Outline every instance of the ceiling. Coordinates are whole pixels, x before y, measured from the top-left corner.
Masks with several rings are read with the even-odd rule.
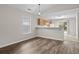
[[[52,13],[59,12],[61,11],[74,9],[79,8],[79,4],[40,4],[40,9],[41,15],[45,15],[43,14],[47,15]],[[37,4],[11,4],[7,5],[18,9],[24,11],[28,12],[32,14],[37,15],[39,10],[39,5]]]
[[[66,10],[70,9],[79,8],[79,4],[40,4],[40,11],[43,12],[50,11],[51,9],[53,13],[54,12]],[[38,4],[11,4],[10,6],[20,9],[24,11],[31,12],[29,13],[34,13],[39,10],[39,8]],[[27,9],[32,9],[30,11]]]
[[[7,5],[9,6],[20,9],[20,10],[28,12],[32,14],[37,14],[39,10],[39,5],[37,4],[10,4],[12,5]],[[43,12],[52,6],[51,4],[41,4],[40,7],[40,11]]]

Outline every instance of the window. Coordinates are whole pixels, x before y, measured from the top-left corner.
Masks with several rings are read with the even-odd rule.
[[[21,23],[22,28],[22,32],[23,34],[27,34],[31,32],[31,17],[29,16],[25,16],[23,17],[22,18],[22,25]]]

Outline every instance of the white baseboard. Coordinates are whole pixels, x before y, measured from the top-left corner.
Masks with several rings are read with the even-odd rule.
[[[27,40],[31,39],[32,38],[37,37],[34,35],[29,36],[31,37],[27,37],[21,38],[21,40],[13,42],[8,43],[3,45],[0,45],[0,48],[4,47],[17,43]]]
[[[63,39],[59,39],[52,37],[41,36],[37,36],[39,37],[51,39],[55,40],[59,40],[64,41],[64,37]]]
[[[21,38],[19,39],[21,40],[15,40],[17,41],[7,43],[3,45],[0,45],[0,48],[8,46],[16,43],[24,41],[35,37],[41,37],[50,39],[59,40],[63,41],[64,37],[63,39],[59,39],[51,37],[42,36],[38,36],[34,34],[31,33],[31,34],[27,36],[26,34],[25,37]]]

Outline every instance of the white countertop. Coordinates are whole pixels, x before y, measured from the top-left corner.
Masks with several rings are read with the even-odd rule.
[[[42,28],[53,29],[61,29],[58,27],[54,27],[42,26],[36,26],[36,28]]]

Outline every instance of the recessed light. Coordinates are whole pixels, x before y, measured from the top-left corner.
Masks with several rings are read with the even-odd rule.
[[[26,10],[31,11],[31,9],[29,8]]]
[[[28,9],[24,9],[26,10],[24,11],[31,12],[31,9],[29,8]]]

